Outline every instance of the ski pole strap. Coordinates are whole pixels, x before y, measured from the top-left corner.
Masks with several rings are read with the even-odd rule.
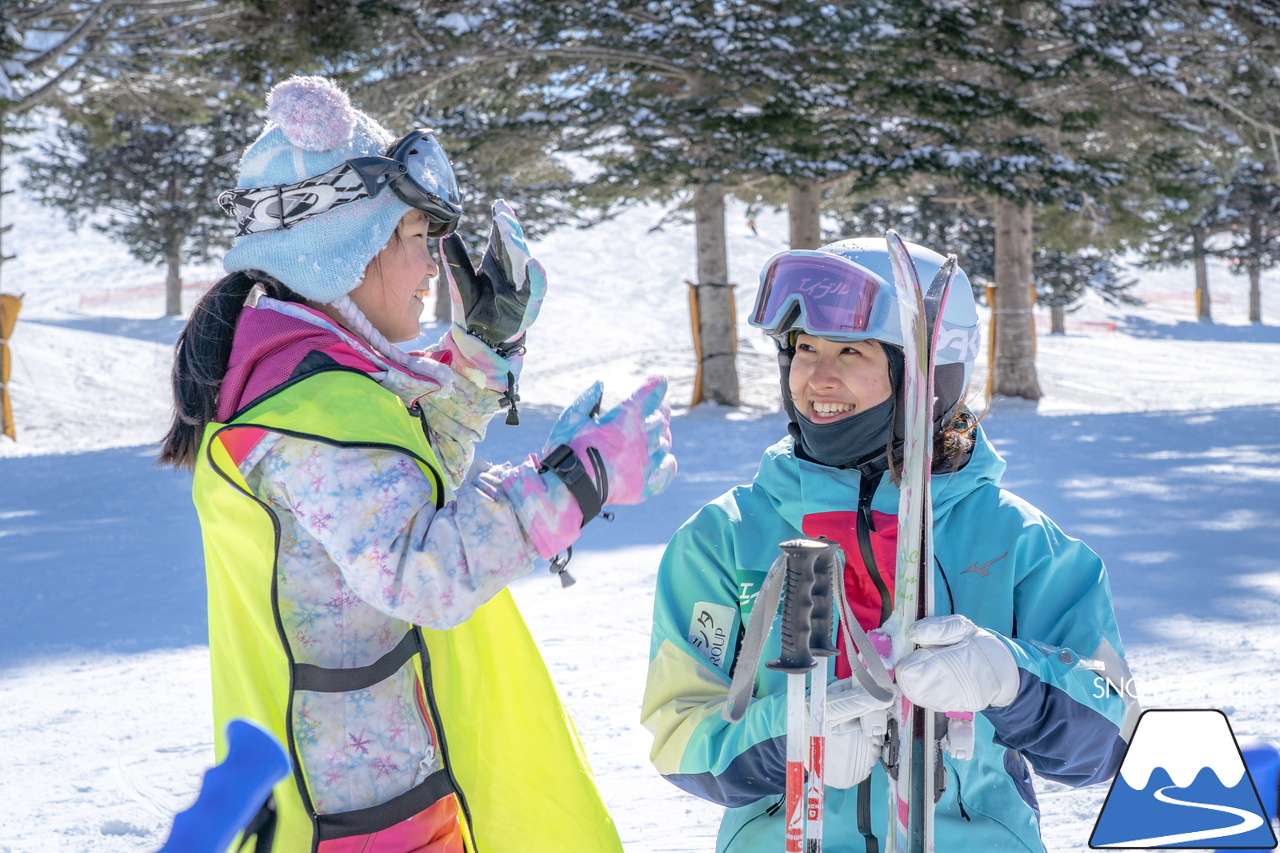
[[[879,844],[872,827],[871,803],[872,785],[870,777],[859,784],[857,788],[857,829],[864,839],[866,853],[879,853]]]
[[[864,689],[875,698],[882,701],[890,699],[894,694],[893,681],[879,654],[873,647],[869,638],[856,619],[852,618],[842,583],[840,593],[837,597],[840,608],[840,617],[845,629],[843,635],[845,650],[853,676]]]
[[[551,451],[542,461],[539,473],[550,471],[566,485],[578,504],[583,517],[582,526],[599,514],[607,497],[607,482],[602,458],[595,448],[587,448],[600,485],[599,489],[592,481],[578,456],[568,445],[562,444]]]
[[[753,617],[747,627],[742,649],[732,679],[722,716],[727,722],[736,722],[742,719],[750,701],[756,673],[773,616],[777,609],[785,573],[786,555],[780,555],[769,570],[758,594],[752,612]]]

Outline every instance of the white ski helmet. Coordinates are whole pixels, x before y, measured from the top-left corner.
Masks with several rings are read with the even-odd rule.
[[[856,238],[828,244],[816,250],[788,250],[775,255],[765,264],[750,324],[767,332],[778,342],[783,355],[789,355],[793,345],[791,333],[797,331],[835,340],[876,340],[901,348],[903,343],[893,271],[886,238]],[[956,412],[973,370],[980,343],[980,332],[975,303],[967,275],[958,266],[941,317],[938,333],[935,374],[935,423],[946,424]],[[905,243],[922,285],[926,290],[946,259],[941,254],[917,244]],[[786,372],[781,379],[788,413],[792,411]],[[790,358],[785,358],[784,371],[789,371]]]

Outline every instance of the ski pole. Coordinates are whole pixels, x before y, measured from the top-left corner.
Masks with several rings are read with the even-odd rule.
[[[805,739],[805,677],[817,664],[810,651],[811,619],[813,607],[814,565],[818,555],[826,550],[827,545],[811,540],[797,539],[782,543],[779,547],[785,554],[785,589],[781,625],[781,653],[778,659],[765,665],[769,668],[787,674],[786,795],[785,853],[803,853],[805,813],[803,807],[805,792],[804,777]]]
[[[806,801],[806,853],[821,853],[823,845],[823,825],[825,805],[825,733],[826,723],[827,667],[825,659],[838,654],[831,638],[834,619],[834,580],[837,574],[837,568],[842,562],[838,546],[824,538],[818,541],[826,544],[826,549],[818,554],[814,563],[813,604],[811,620],[810,652],[821,659],[812,674],[809,693],[810,711],[809,772]]]

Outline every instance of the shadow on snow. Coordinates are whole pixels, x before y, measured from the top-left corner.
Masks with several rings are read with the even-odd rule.
[[[1280,610],[1280,583],[1268,583],[1280,545],[1280,406],[1197,412],[1044,417],[1014,413],[992,416],[985,426],[1010,463],[1004,484],[1048,513],[1069,534],[1084,539],[1107,560],[1121,627],[1129,643],[1155,639],[1154,622],[1176,612],[1207,619],[1245,619],[1263,609],[1271,621]],[[155,468],[153,448],[126,448],[79,455],[0,459],[0,482],[22,484],[0,492],[0,668],[38,656],[76,648],[135,651],[205,642],[207,627],[200,533],[189,495],[190,477]],[[680,474],[667,493],[641,507],[617,507],[615,522],[595,521],[586,528],[579,550],[603,551],[640,545],[659,546],[700,506],[739,482],[750,482],[762,451],[786,431],[782,415],[739,416],[708,408],[677,417],[673,425]],[[497,417],[477,455],[492,461],[515,461],[540,448],[557,412],[531,406],[521,409],[521,428],[506,427]]]

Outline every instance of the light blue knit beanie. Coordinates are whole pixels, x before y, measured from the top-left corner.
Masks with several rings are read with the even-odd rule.
[[[255,269],[266,272],[302,296],[319,303],[331,303],[360,285],[369,262],[387,245],[399,221],[411,209],[392,192],[384,192],[374,199],[361,199],[284,228],[238,237],[223,259],[226,272]],[[237,189],[291,184],[323,173],[351,158],[384,154],[395,137],[372,118],[352,106],[348,94],[327,77],[296,76],[274,87],[268,96],[268,121],[261,135],[245,151],[240,162]]]

